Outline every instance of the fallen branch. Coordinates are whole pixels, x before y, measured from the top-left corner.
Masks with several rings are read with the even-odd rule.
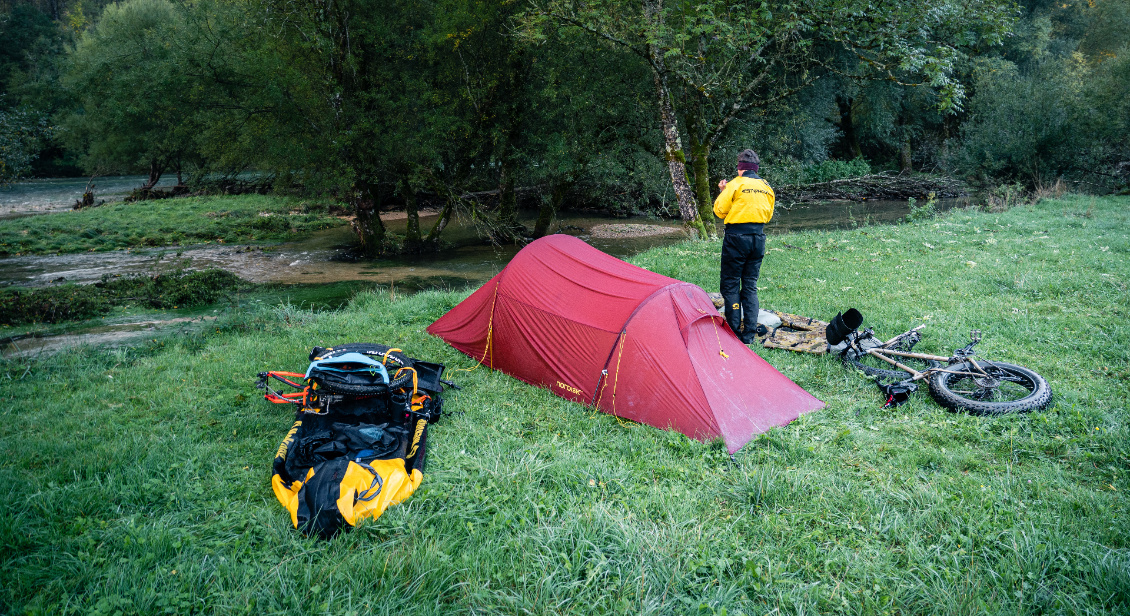
[[[967,195],[968,191],[962,182],[954,178],[944,176],[904,175],[893,172],[885,172],[860,177],[846,178],[805,185],[786,185],[776,189],[777,200],[786,203],[838,200],[860,201],[869,200],[905,200],[910,198],[925,199],[932,193],[938,198],[954,198]]]

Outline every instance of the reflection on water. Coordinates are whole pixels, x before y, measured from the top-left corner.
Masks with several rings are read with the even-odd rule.
[[[215,245],[60,255],[30,255],[0,259],[0,285],[40,286],[56,282],[90,283],[98,281],[105,275],[150,274],[180,266],[195,268],[221,267],[255,283],[316,284],[340,281],[359,280],[391,285],[409,291],[431,288],[457,289],[483,282],[498,272],[520,248],[512,245],[496,246],[466,243],[441,252],[374,260],[359,260],[354,257],[356,240],[350,229],[345,226],[318,232],[303,240],[264,247]],[[602,250],[619,257],[627,257],[652,247],[681,241],[686,237],[679,222],[642,219],[638,221],[670,228],[672,233],[648,237],[605,239],[593,238],[589,231],[594,226],[608,223],[610,219],[584,216],[563,216],[554,228],[576,235]],[[453,222],[443,236],[449,241],[474,241],[473,228]],[[403,232],[405,220],[387,222],[390,231]],[[421,224],[426,228],[434,217],[421,217]],[[617,219],[621,223],[631,223],[631,219]],[[533,220],[523,221],[532,226]]]
[[[221,267],[255,283],[312,284],[357,280],[395,286],[407,292],[431,288],[458,289],[483,283],[503,268],[520,248],[514,245],[494,246],[477,243],[473,227],[453,220],[443,237],[457,246],[442,252],[374,260],[354,259],[355,237],[347,226],[321,231],[303,240],[263,247],[216,245],[61,255],[22,256],[0,259],[0,285],[40,286],[56,282],[90,283],[109,275],[156,273],[177,266],[194,268]],[[612,255],[623,259],[648,249],[682,241],[687,237],[680,222],[649,219],[613,219],[584,215],[563,214],[550,231],[569,233]],[[860,203],[846,202],[794,205],[787,209],[779,208],[767,231],[775,234],[804,230],[838,228],[894,222],[905,218],[909,209],[905,201],[872,201]],[[605,239],[592,237],[592,227],[609,223],[658,225],[671,229],[671,234]],[[938,211],[968,204],[964,200],[939,201]],[[386,222],[390,231],[402,234],[406,222],[402,220]],[[421,217],[421,227],[428,230],[435,217]],[[532,212],[522,221],[532,228]]]
[[[909,203],[905,201],[879,200],[861,202],[837,201],[795,204],[777,208],[773,220],[765,226],[767,233],[782,233],[811,230],[840,229],[879,224],[889,224],[896,223],[906,218],[910,211]],[[959,207],[967,207],[971,204],[968,198],[940,199],[935,202],[935,211],[940,212]],[[917,206],[925,205],[925,201],[918,201]]]
[[[9,187],[0,188],[0,218],[8,218],[32,214],[48,213],[69,210],[77,200],[81,199],[89,178],[53,178],[18,182]],[[93,180],[95,199],[110,202],[121,200],[131,191],[142,186],[149,178],[144,175],[97,177]],[[157,186],[171,186],[176,184],[176,174],[163,176]]]

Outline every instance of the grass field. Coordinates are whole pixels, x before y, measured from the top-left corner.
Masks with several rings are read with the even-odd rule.
[[[999,213],[961,211],[907,225],[770,237],[761,285],[763,306],[826,318],[854,305],[879,332],[893,334],[925,322],[923,350],[947,351],[964,344],[969,329],[983,329],[982,354],[1030,367],[1048,378],[1059,402],[1054,410],[988,419],[946,412],[921,391],[905,407],[884,410],[878,389],[831,358],[760,349],[761,355],[828,406],[756,439],[731,459],[719,442],[703,443],[601,414],[481,367],[423,331],[467,293],[361,294],[346,310],[320,313],[284,306],[234,314],[210,333],[123,351],[82,350],[30,363],[11,361],[0,370],[0,613],[584,614],[1124,614],[1130,612],[1130,430],[1127,426],[1130,258],[1130,198],[1070,197]],[[269,487],[271,460],[293,417],[259,398],[251,383],[261,369],[301,369],[310,347],[347,341],[389,342],[418,357],[445,362],[463,391],[448,394],[445,418],[430,431],[427,476],[409,501],[331,542],[297,535]],[[688,242],[634,258],[641,266],[716,290],[719,243]]]
[[[138,247],[224,242],[230,243],[289,239],[308,232],[346,224],[342,220],[331,215],[327,204],[285,197],[254,195],[201,197],[112,204],[85,210],[0,220],[0,255],[86,252]]]

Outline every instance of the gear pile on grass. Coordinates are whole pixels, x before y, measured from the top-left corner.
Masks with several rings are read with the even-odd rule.
[[[271,371],[259,373],[258,387],[266,391],[264,398],[275,403],[296,405],[295,423],[278,449],[274,462],[272,485],[278,500],[290,511],[292,524],[304,533],[329,538],[362,519],[379,517],[388,507],[408,499],[423,481],[427,426],[441,418],[443,384],[454,385],[441,379],[445,366],[408,357],[401,350],[378,344],[355,343],[329,348],[315,347],[310,354],[310,365],[305,373]],[[298,391],[286,393],[269,388],[273,379]]]

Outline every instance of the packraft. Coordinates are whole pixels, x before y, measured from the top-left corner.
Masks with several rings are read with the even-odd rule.
[[[418,488],[423,478],[428,424],[437,422],[442,413],[443,382],[444,365],[410,358],[399,349],[377,344],[354,343],[327,348],[313,347],[306,373],[271,371],[259,373],[259,387],[268,401],[296,406],[295,422],[276,452],[273,467],[272,487],[278,500],[290,512],[292,524],[304,533],[328,538],[366,518],[377,518],[390,506],[404,501]],[[275,381],[293,389],[287,392],[271,389]]]

